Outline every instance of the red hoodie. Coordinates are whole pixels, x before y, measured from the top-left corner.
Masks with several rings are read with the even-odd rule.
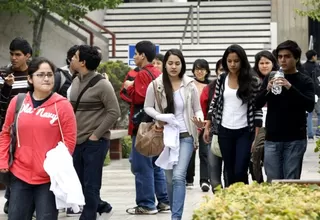
[[[72,107],[67,99],[55,93],[46,101],[40,106],[34,109],[29,92],[27,94],[17,119],[17,145],[12,166],[9,168],[13,175],[27,183],[32,184],[42,184],[50,182],[50,178],[43,168],[43,164],[46,157],[46,153],[50,150],[56,147],[58,142],[62,140],[61,134],[58,121],[58,116],[61,125],[61,129],[63,134],[65,143],[72,155],[76,141],[76,122]],[[0,135],[0,169],[8,169],[10,134],[10,126],[14,120],[14,115],[17,98],[17,96],[12,99],[9,105],[2,131]]]

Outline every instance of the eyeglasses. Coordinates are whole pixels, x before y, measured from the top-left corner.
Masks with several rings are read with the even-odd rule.
[[[54,75],[54,73],[50,72],[46,73],[43,72],[39,73],[34,73],[33,75],[37,76],[39,78],[44,79],[45,77],[52,78]]]
[[[195,71],[200,72],[205,72],[207,70],[205,69],[197,69],[196,67]]]

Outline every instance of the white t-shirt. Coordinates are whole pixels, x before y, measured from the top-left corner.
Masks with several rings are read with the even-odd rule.
[[[223,93],[223,109],[222,120],[221,125],[226,128],[231,129],[240,129],[248,126],[247,113],[248,109],[247,104],[243,104],[241,99],[238,98],[236,94],[237,94],[237,89],[233,89],[229,87],[228,83],[229,79],[229,75],[228,75],[225,80],[225,89]]]

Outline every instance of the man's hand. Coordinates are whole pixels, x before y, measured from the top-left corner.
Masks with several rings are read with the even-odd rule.
[[[276,81],[278,85],[282,86],[286,88],[288,91],[290,89],[292,85],[291,84],[287,79],[283,78],[279,78],[275,80],[278,80]]]
[[[124,87],[126,90],[129,86],[133,85],[134,81],[130,81],[128,80],[124,82]]]
[[[10,74],[6,77],[5,78],[5,83],[9,85],[10,86],[12,86],[14,82],[14,76],[12,73]]]
[[[94,141],[98,141],[99,140],[93,133],[89,138],[89,140]]]
[[[0,169],[0,173],[5,173],[9,172],[9,169]]]

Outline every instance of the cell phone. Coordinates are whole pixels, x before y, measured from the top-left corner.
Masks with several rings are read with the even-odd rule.
[[[12,70],[11,72],[11,68],[5,67],[7,68],[0,68],[0,76],[4,81],[6,77],[10,74],[11,74]]]

